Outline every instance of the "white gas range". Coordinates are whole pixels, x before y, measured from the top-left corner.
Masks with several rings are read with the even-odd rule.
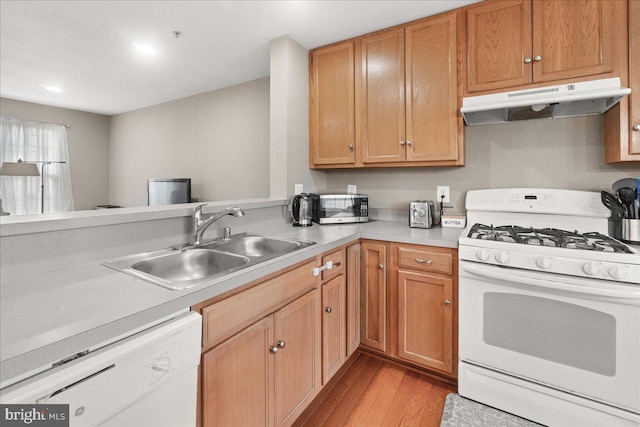
[[[640,253],[635,249],[607,236],[609,211],[601,203],[599,193],[549,189],[493,189],[468,191],[466,202],[468,226],[459,240],[460,273],[459,278],[459,394],[546,425],[557,426],[639,426],[640,419]]]

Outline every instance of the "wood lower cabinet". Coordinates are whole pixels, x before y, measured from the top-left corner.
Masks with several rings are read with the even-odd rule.
[[[257,322],[226,341],[203,354],[202,379],[203,406],[202,421],[204,426],[253,425],[279,426],[290,425],[317,393],[320,388],[320,298],[318,290],[313,290],[264,319]]]
[[[361,260],[362,276],[360,308],[361,312],[360,341],[362,345],[384,352],[387,350],[386,332],[387,314],[386,308],[387,304],[387,247],[385,243],[365,241],[361,244],[362,256]]]
[[[323,384],[326,384],[333,375],[337,372],[344,362],[346,358],[346,346],[347,342],[346,335],[346,283],[344,274],[333,279],[322,285],[322,320],[323,352]]]
[[[640,37],[640,1],[630,0],[628,4],[628,28],[629,32],[628,41],[628,72],[629,86],[632,91],[630,95],[605,114],[605,163],[611,163],[640,161]]]
[[[457,293],[457,251],[453,249],[406,244],[365,241],[362,245],[362,298],[370,301],[362,304],[361,344],[375,353],[383,353],[387,357],[421,368],[451,379],[457,376]],[[372,303],[384,300],[385,310]],[[386,275],[380,275],[380,264],[385,265]],[[368,328],[370,332],[366,333],[364,328]]]
[[[346,331],[347,339],[347,358],[356,351],[360,344],[360,299],[361,277],[361,245],[358,243],[347,247],[347,254],[347,324]]]
[[[569,79],[614,77],[615,71],[619,72],[621,48],[626,43],[618,28],[624,23],[624,2],[604,0],[506,0],[484,2],[466,8],[467,36],[467,93],[516,87],[536,83],[551,83]]]

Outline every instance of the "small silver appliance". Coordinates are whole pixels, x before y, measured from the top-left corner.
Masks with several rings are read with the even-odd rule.
[[[368,195],[362,194],[310,193],[313,206],[313,221],[319,224],[354,223],[368,222]]]
[[[413,228],[432,228],[434,224],[435,206],[434,201],[421,200],[418,200],[410,202],[409,217],[409,226]]]

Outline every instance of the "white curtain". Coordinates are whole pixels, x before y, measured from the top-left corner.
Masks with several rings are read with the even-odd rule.
[[[42,176],[38,177],[22,177],[0,176],[0,197],[3,201],[3,209],[13,215],[41,213],[41,181],[44,176],[44,213],[65,212],[74,210],[69,167],[69,160],[66,128],[62,125],[29,121],[6,117],[1,117],[0,162],[17,162],[19,158],[26,162],[32,162],[37,164]],[[45,163],[64,160],[65,164]]]

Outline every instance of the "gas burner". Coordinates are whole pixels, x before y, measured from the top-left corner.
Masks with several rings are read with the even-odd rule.
[[[469,231],[468,237],[473,239],[498,241],[510,243],[515,243],[540,246],[608,252],[634,253],[629,247],[618,241],[600,233],[595,232],[585,233],[580,233],[576,231],[569,231],[552,228],[544,228],[540,229],[515,226],[489,226],[477,223]]]

